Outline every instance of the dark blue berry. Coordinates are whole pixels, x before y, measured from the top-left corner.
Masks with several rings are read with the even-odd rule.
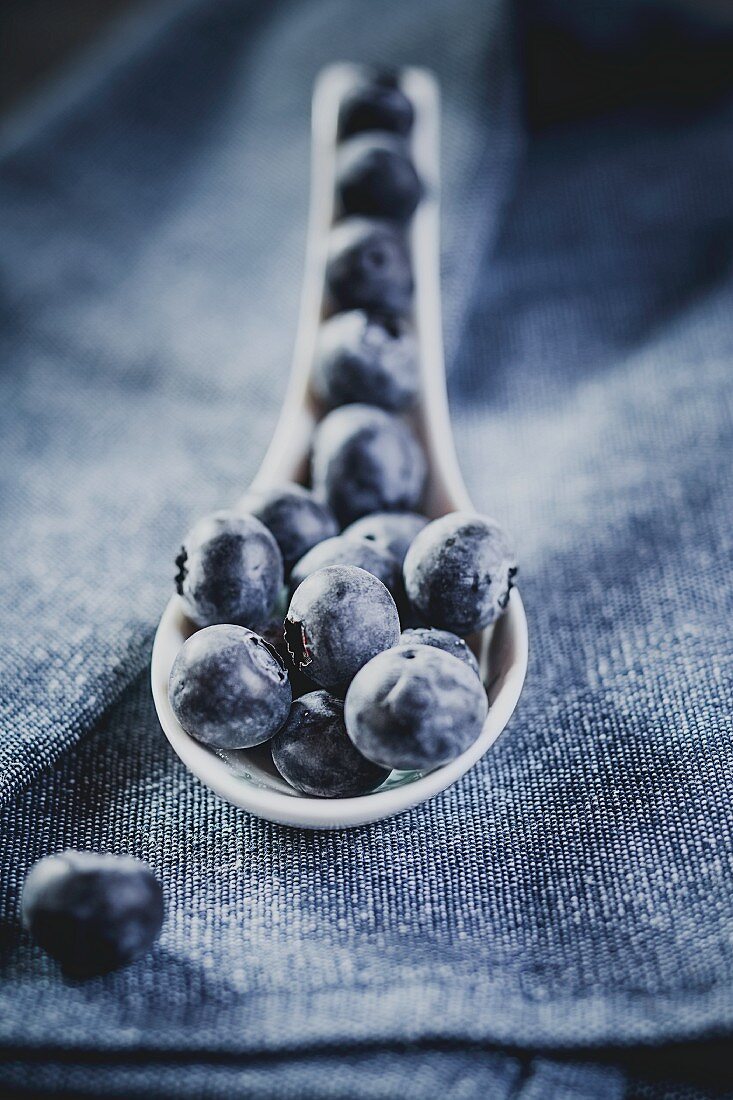
[[[445,764],[465,751],[479,736],[488,711],[487,697],[475,673],[461,661],[436,648],[422,645],[400,646],[377,655],[356,675],[347,692],[345,704],[345,717],[348,734],[358,750],[369,759],[383,766],[403,770],[426,770]]]
[[[391,223],[374,219],[350,218],[337,225],[331,232],[326,270],[327,291],[335,311],[361,309],[372,312],[402,315],[407,312],[411,304],[413,289],[413,279],[407,242],[404,234]]]
[[[249,748],[266,741],[274,735],[287,717],[292,698],[291,688],[285,666],[275,650],[260,635],[242,627],[221,624],[199,631],[184,643],[173,664],[169,682],[169,699],[177,719],[185,731],[197,740],[214,748],[231,750]]]
[[[396,644],[400,633],[399,616],[393,599],[386,587],[373,575],[358,567],[342,565],[324,567],[307,577],[293,594],[285,624],[286,640],[294,663],[319,685],[338,693],[343,692],[361,667],[379,652]]]
[[[422,449],[408,426],[395,416],[373,407],[355,404],[336,409],[327,415],[317,428],[314,439],[312,462],[313,487],[326,498],[341,524],[346,525],[367,514],[378,511],[410,511],[419,506],[425,482],[426,464]]]
[[[388,131],[405,136],[410,132],[414,118],[414,110],[410,101],[397,85],[397,77],[393,74],[378,75],[359,85],[345,95],[340,106],[338,128],[340,137],[344,138],[352,134],[373,130]]]
[[[357,520],[344,530],[344,536],[356,536],[370,542],[379,549],[391,555],[402,565],[408,549],[413,540],[428,522],[427,517],[414,513],[397,513],[381,512],[364,516]]]
[[[439,649],[456,657],[467,665],[480,678],[480,670],[478,661],[464,639],[451,632],[434,628],[419,627],[403,630],[400,640],[400,645],[427,645]]]
[[[293,703],[286,723],[271,742],[272,757],[277,769],[291,786],[310,797],[337,798],[358,796],[374,789],[389,775],[389,770],[373,763],[360,754],[346,734],[343,702],[325,691],[319,690],[305,695]]]
[[[352,138],[343,145],[339,151],[336,175],[336,195],[340,210],[345,215],[360,215],[385,218],[399,222],[406,222],[413,214],[422,196],[422,185],[404,143],[390,134],[364,134]]]
[[[257,518],[221,511],[204,518],[188,533],[177,561],[176,588],[183,600],[187,616],[198,626],[229,623],[252,627],[265,621],[273,608],[283,584],[283,562],[277,543],[268,529]]]
[[[311,491],[295,483],[288,483],[273,489],[260,492],[250,491],[240,504],[240,510],[252,514],[264,524],[273,535],[281,551],[286,578],[296,562],[314,545],[338,533],[338,523],[328,507],[317,499]]]
[[[487,517],[467,512],[455,512],[433,521],[418,534],[408,551],[404,564],[404,578],[407,595],[411,605],[426,624],[464,636],[485,628],[500,616],[508,604],[510,590],[517,570],[513,553],[506,535],[496,523]]]
[[[318,397],[329,407],[361,402],[393,411],[402,411],[413,405],[418,391],[417,350],[415,337],[403,321],[388,317],[370,316],[361,310],[352,310],[332,317],[321,326],[313,371],[313,387]]]
[[[291,584],[293,591],[308,576],[323,567],[334,565],[353,565],[365,570],[378,578],[389,590],[393,597],[402,590],[401,570],[398,562],[390,555],[385,553],[366,540],[342,535],[325,540],[311,549],[295,566],[291,575]]]
[[[129,963],[146,953],[159,935],[164,917],[163,889],[148,866],[140,860],[129,857],[83,851],[68,850],[45,858],[33,865],[25,880],[22,897],[22,920],[40,946],[61,963],[65,971],[74,977],[87,977],[104,973]]]

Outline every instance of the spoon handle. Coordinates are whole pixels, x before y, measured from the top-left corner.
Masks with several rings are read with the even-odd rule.
[[[161,725],[175,752],[194,775],[231,803],[276,823],[309,828],[340,828],[365,824],[400,812],[442,791],[467,771],[499,736],[517,703],[526,672],[528,648],[527,624],[519,592],[515,588],[506,614],[482,635],[482,667],[491,705],[481,736],[460,756],[429,774],[410,773],[397,775],[375,793],[351,798],[328,800],[299,796],[277,775],[266,750],[248,750],[223,758],[187,735],[177,721],[168,698],[168,681],[175,657],[194,628],[186,618],[179,596],[171,597],[156,632],[151,668],[152,691]],[[416,112],[410,150],[426,191],[413,219],[410,236],[415,285],[413,315],[419,351],[421,391],[418,407],[409,417],[427,452],[429,475],[425,509],[430,516],[471,507],[456,459],[447,402],[442,343],[439,265],[439,96],[435,79],[423,69],[404,69],[399,79]],[[318,80],[313,99],[312,179],[306,268],[292,373],[280,419],[254,485],[261,490],[289,480],[307,482],[310,441],[320,411],[310,393],[309,384],[319,327],[324,313],[326,250],[333,220],[338,111],[343,96],[364,74],[358,66],[341,64],[324,69]]]
[[[440,279],[439,129],[440,99],[437,81],[426,69],[411,67],[400,71],[400,85],[414,106],[415,120],[410,140],[410,151],[418,173],[425,186],[425,195],[416,212],[409,233],[415,285],[413,316],[418,345],[421,389],[418,405],[410,417],[425,449],[429,471],[425,508],[427,515],[437,516],[453,510],[471,508],[455,452],[446,391],[441,314]],[[356,65],[339,62],[322,70],[316,82],[312,106],[312,140],[311,189],[305,272],[291,376],[280,417],[271,442],[252,487],[262,490],[287,480],[302,482],[307,479],[308,451],[319,410],[308,392],[319,326],[324,316],[325,268],[329,233],[334,221],[338,112],[343,96],[363,77],[363,70]]]

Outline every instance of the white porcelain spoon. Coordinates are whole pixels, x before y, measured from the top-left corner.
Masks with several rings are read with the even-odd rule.
[[[267,745],[240,752],[216,753],[192,739],[178,724],[167,697],[170,669],[181,645],[195,628],[185,617],[179,596],[170,598],[155,636],[151,669],[153,697],[162,727],[175,752],[194,775],[225,799],[261,817],[282,824],[315,829],[353,827],[388,817],[430,798],[454,783],[486,752],[504,728],[517,703],[526,673],[528,654],[527,622],[519,592],[514,588],[504,616],[475,641],[490,702],[487,720],[477,741],[457,759],[429,773],[393,773],[379,789],[363,796],[341,799],[319,799],[303,796],[287,785],[274,768]],[[421,375],[420,400],[411,420],[427,454],[429,476],[424,511],[433,518],[455,510],[474,510],[465,488],[454,449],[446,392],[442,344],[439,272],[439,93],[435,79],[426,70],[411,68],[402,70],[399,83],[416,108],[410,151],[427,192],[413,219],[410,235],[415,282],[414,321],[418,343]],[[273,440],[251,488],[264,489],[289,481],[305,481],[312,432],[321,411],[308,388],[318,329],[324,310],[324,279],[328,234],[334,218],[334,186],[338,108],[343,95],[364,75],[358,66],[338,63],[321,72],[313,98],[311,200],[305,277],[292,375]]]

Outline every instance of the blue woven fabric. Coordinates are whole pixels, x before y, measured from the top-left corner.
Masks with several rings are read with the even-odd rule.
[[[511,1097],[696,1097],[601,1051],[725,1035],[733,1021],[731,574],[731,257],[733,253],[733,107],[728,103],[671,125],[634,116],[522,144],[507,11],[499,1],[304,4],[190,3],[144,20],[87,73],[9,132],[0,164],[2,244],[2,608],[0,727],[0,1088],[85,1095]],[[215,798],[175,760],[155,720],[146,674],[153,629],[171,588],[171,563],[181,533],[198,514],[234,500],[258,467],[282,400],[295,328],[307,207],[309,89],[319,65],[340,57],[430,64],[444,86],[444,286],[450,397],[460,459],[475,505],[496,515],[515,534],[532,639],[529,679],[516,716],[495,748],[452,790],[401,817],[347,833],[311,834],[265,824]],[[108,977],[70,984],[18,928],[21,880],[35,858],[70,845],[133,853],[147,859],[165,884],[169,915],[151,957]]]

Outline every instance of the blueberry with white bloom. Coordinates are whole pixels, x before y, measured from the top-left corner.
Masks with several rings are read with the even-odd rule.
[[[174,661],[169,680],[169,700],[178,722],[189,735],[212,748],[231,750],[249,748],[269,740],[285,721],[292,701],[292,693],[285,665],[273,647],[255,632],[235,625],[216,625],[197,632],[185,642]]]
[[[378,578],[388,589],[394,597],[403,591],[402,586],[401,568],[395,558],[379,549],[370,542],[359,538],[341,535],[326,540],[313,547],[295,566],[291,575],[291,586],[294,591],[304,579],[319,569],[332,565],[353,565],[365,570]]]
[[[402,513],[378,512],[364,516],[357,520],[344,530],[343,535],[358,537],[369,541],[379,549],[391,555],[402,565],[410,545],[417,535],[429,522],[428,518],[420,514],[407,512]]]
[[[444,765],[465,751],[479,736],[488,711],[487,697],[475,673],[462,661],[438,649],[423,645],[400,645],[378,655],[360,670],[351,683],[345,698],[345,717],[348,734],[358,750],[369,759],[382,766],[402,770],[425,770]]]
[[[324,690],[318,690],[305,695],[293,703],[288,719],[271,743],[272,758],[277,769],[290,785],[301,792],[312,797],[333,798],[353,797],[369,792],[381,784],[389,774],[389,770],[373,763],[360,754],[348,736],[345,728],[343,702]]]
[[[340,522],[346,525],[367,514],[378,511],[413,511],[420,505],[426,477],[426,462],[423,451],[410,428],[399,418],[380,409],[356,403],[328,413],[315,432],[312,460],[312,473],[314,488],[325,497]]]
[[[406,222],[413,214],[422,196],[422,186],[405,144],[402,140],[390,134],[370,133],[353,137],[342,145],[339,151],[336,173],[336,197],[341,211],[347,215],[361,215],[386,218],[399,222]]]
[[[330,509],[309,490],[294,483],[287,483],[272,489],[260,491],[251,490],[240,503],[239,510],[253,515],[263,523],[273,535],[281,551],[286,578],[296,562],[316,544],[338,533],[338,525]]]
[[[405,235],[392,223],[382,220],[362,218],[349,218],[338,224],[331,232],[326,267],[326,283],[329,297],[336,310],[362,309],[372,312],[402,315],[408,311],[411,303],[414,285],[409,252]]]
[[[283,584],[283,561],[277,542],[266,526],[254,517],[222,511],[203,518],[186,535],[181,551],[177,558],[176,588],[184,603],[187,616],[198,626],[229,623],[252,627],[266,620],[276,601]]]
[[[478,662],[474,654],[464,639],[449,631],[432,628],[419,627],[403,630],[399,645],[428,645],[452,655],[465,663],[480,679],[480,670]]]
[[[84,851],[68,850],[44,858],[34,864],[25,879],[21,903],[23,922],[39,945],[59,962],[68,974],[75,977],[91,977],[128,964],[146,953],[160,934],[164,916],[163,890],[149,867],[143,861],[130,857]]]
[[[285,623],[286,639],[294,664],[319,685],[339,694],[343,693],[359,669],[378,653],[396,644],[400,633],[399,615],[393,598],[381,581],[361,568],[345,565],[335,565],[320,569],[306,578],[296,590],[292,598]]]
[[[377,72],[369,79],[359,84],[344,96],[340,106],[338,125],[339,136],[343,138],[356,133],[375,130],[392,132],[404,136],[410,132],[414,119],[414,109],[409,99],[399,87],[397,74],[389,72]]]
[[[316,395],[331,408],[352,403],[372,404],[397,413],[414,405],[418,390],[417,347],[414,335],[404,321],[388,316],[369,315],[361,309],[334,315],[320,327],[313,372],[313,384]]]
[[[513,552],[505,532],[489,517],[467,512],[454,512],[432,522],[417,535],[406,556],[403,571],[406,593],[411,605],[426,624],[464,636],[485,628],[497,619],[507,607],[510,593],[517,570]]]

